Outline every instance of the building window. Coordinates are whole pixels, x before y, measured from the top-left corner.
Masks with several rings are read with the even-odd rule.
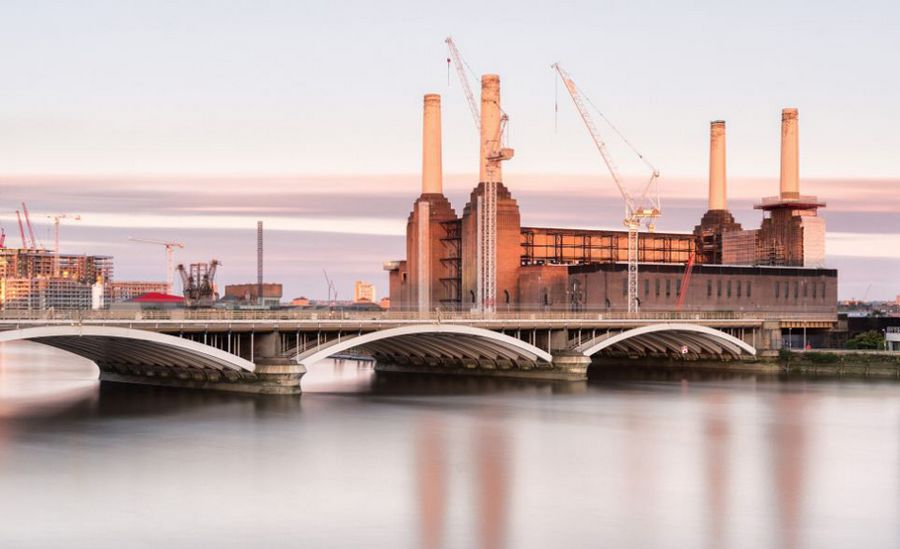
[[[749,281],[747,283],[747,292],[746,294],[748,298],[750,298],[752,294],[752,283],[753,282]]]
[[[549,295],[547,291],[545,290],[543,297],[543,304],[546,306],[550,305],[549,304]]]
[[[622,294],[623,296],[627,296],[628,288],[628,282],[627,275],[626,277],[623,281],[623,287]]]
[[[794,283],[794,298],[796,301],[799,297],[799,283],[800,282],[796,281]]]
[[[710,280],[708,280],[707,285],[707,297],[710,298],[711,298],[712,294],[712,281]]]
[[[817,293],[818,285],[814,282],[813,281],[812,288],[812,298],[815,299],[817,298]]]
[[[790,293],[790,282],[786,281],[785,280],[784,287],[784,296],[786,300],[789,299]]]
[[[655,296],[658,297],[659,297],[660,293],[660,281],[657,277],[657,279],[655,279]]]
[[[505,289],[504,292],[504,299],[506,304],[509,304],[510,302],[510,295],[509,291]]]
[[[775,282],[775,297],[776,299],[780,297],[780,287],[781,287],[779,282]]]
[[[650,284],[649,279],[645,279],[644,284],[644,290],[645,296],[649,296],[650,292]]]
[[[742,281],[738,280],[736,284],[736,288],[737,298],[741,298],[742,296]]]
[[[821,285],[821,299],[825,300],[825,295],[826,289],[825,282],[822,282]]]
[[[731,298],[732,294],[732,281],[728,279],[726,288],[727,292],[727,297],[730,298]]]
[[[676,281],[676,287],[675,292],[676,296],[680,297],[681,293],[681,281],[682,280],[678,279]]]
[[[721,280],[717,280],[717,297],[720,298],[721,298],[722,294],[722,282]]]
[[[666,279],[666,289],[665,294],[667,298],[670,297],[671,293],[671,281],[670,279]]]

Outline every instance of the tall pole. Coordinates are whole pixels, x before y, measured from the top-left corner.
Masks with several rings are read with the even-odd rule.
[[[258,220],[257,225],[257,291],[258,295],[257,300],[259,305],[263,305],[263,222]]]

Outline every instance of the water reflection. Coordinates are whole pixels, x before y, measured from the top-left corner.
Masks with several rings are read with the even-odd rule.
[[[417,482],[420,516],[420,546],[427,549],[438,548],[442,546],[445,521],[448,473],[445,457],[447,450],[443,422],[433,416],[428,416],[418,424],[416,438],[416,465],[418,478]]]
[[[898,547],[900,392],[896,383],[804,382],[755,376],[629,369],[595,372],[589,384],[374,373],[369,363],[346,361],[310,369],[301,397],[269,397],[96,383],[96,369],[58,355],[37,355],[32,367],[20,348],[0,358],[0,547],[120,547],[124,546],[231,547],[358,546],[395,547],[777,547]]]

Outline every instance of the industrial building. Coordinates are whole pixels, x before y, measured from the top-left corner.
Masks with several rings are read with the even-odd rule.
[[[636,263],[639,279],[629,278],[629,231],[522,226],[519,207],[510,188],[503,183],[501,163],[512,158],[514,152],[501,143],[506,116],[500,107],[500,81],[498,75],[484,75],[481,84],[480,133],[481,137],[480,178],[459,215],[442,192],[441,96],[429,93],[424,99],[422,187],[406,223],[406,259],[386,262],[392,310],[433,311],[437,309],[486,312],[510,310],[629,311],[629,289],[641,311],[786,311],[836,313],[838,271],[824,267],[825,222],[816,212],[826,204],[813,197],[799,194],[798,110],[783,109],[780,192],[777,197],[765,198],[756,206],[764,215],[759,229],[746,230],[737,223],[727,206],[725,121],[711,122],[708,209],[691,233],[644,232],[637,240]]]
[[[280,283],[247,283],[243,284],[234,284],[225,286],[225,294],[220,303],[229,304],[246,307],[256,306],[269,307],[276,307],[280,306],[283,293],[283,285]]]

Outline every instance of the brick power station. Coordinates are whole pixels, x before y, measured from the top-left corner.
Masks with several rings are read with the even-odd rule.
[[[414,204],[406,229],[406,260],[387,261],[392,309],[415,311],[451,310],[464,311],[628,311],[627,231],[574,229],[521,226],[519,206],[502,179],[500,163],[512,157],[512,149],[502,149],[498,141],[505,117],[500,108],[500,83],[497,75],[482,76],[480,180],[459,215],[442,192],[441,97],[432,93],[424,97],[422,192]],[[780,193],[776,197],[764,198],[754,207],[764,212],[759,229],[743,230],[726,207],[725,122],[711,122],[708,210],[691,233],[641,233],[638,247],[639,275],[637,298],[641,311],[719,311],[837,313],[837,270],[824,268],[825,225],[817,210],[826,204],[799,192],[798,109],[787,108],[782,113]],[[494,235],[490,242],[484,235],[489,229]]]

